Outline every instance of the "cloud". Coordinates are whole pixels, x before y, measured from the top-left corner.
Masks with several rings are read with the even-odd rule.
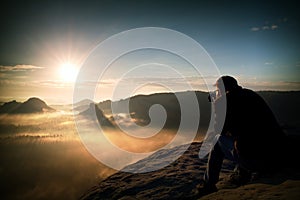
[[[0,85],[4,86],[2,85],[8,85],[21,86],[22,85],[23,87],[23,84],[19,84],[21,83],[13,80],[3,79],[4,80],[0,80]]]
[[[271,31],[272,30],[278,29],[278,25],[272,25],[271,27]]]
[[[253,79],[242,80],[242,86],[250,88],[256,90],[266,90],[283,91],[287,91],[291,90],[296,91],[300,90],[300,82],[296,81],[267,81],[257,80],[253,78]]]
[[[264,26],[263,25],[262,30],[269,30],[271,28],[268,26]]]
[[[275,24],[271,25],[272,26],[265,25],[261,27],[253,27],[249,29],[253,32],[262,31],[274,30],[278,29],[279,26]]]
[[[259,31],[261,29],[258,27],[252,27],[250,30],[254,32]]]
[[[66,82],[58,80],[49,80],[35,81],[27,80],[27,81],[20,79],[22,80],[10,79],[0,79],[0,85],[5,86],[3,85],[10,86],[14,86],[21,87],[23,86],[37,88],[64,88],[69,89],[73,87],[74,83]],[[23,78],[22,76],[21,78]],[[24,78],[26,78],[25,76]],[[15,76],[14,77],[15,79]]]
[[[35,70],[45,68],[43,67],[31,65],[16,65],[14,66],[0,66],[0,71],[2,72],[17,71],[33,71]]]
[[[106,79],[104,80],[99,81],[97,80],[89,80],[79,81],[80,84],[87,86],[93,86],[101,84],[102,85],[112,85],[119,81],[121,79]]]
[[[260,26],[254,26],[249,29],[253,32],[262,31],[270,31],[275,30],[279,28],[279,25],[282,26],[287,22],[287,18],[285,17],[286,18],[279,19],[279,20],[275,22],[276,21],[272,22],[266,21],[265,20],[264,25]]]
[[[273,62],[265,62],[264,65],[273,65]]]

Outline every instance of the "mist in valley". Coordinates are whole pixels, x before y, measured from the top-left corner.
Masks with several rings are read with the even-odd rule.
[[[1,197],[5,199],[77,199],[87,190],[116,171],[100,162],[90,154],[83,144],[79,135],[75,124],[73,115],[65,112],[54,112],[56,113],[40,114],[4,115],[0,115],[0,153],[1,157],[0,164],[0,183]],[[106,129],[104,133],[105,137],[115,146],[126,151],[136,153],[147,153],[139,158],[143,158],[148,153],[154,152],[173,140],[176,130],[162,130],[157,134],[149,138],[138,138],[128,135],[117,129]],[[112,162],[119,160],[118,156],[108,149],[105,153],[106,158]],[[86,130],[90,135],[85,135],[94,141],[93,135],[98,134],[92,130]],[[188,142],[183,136],[176,145],[182,144]],[[124,161],[129,164],[138,160],[129,160]],[[98,145],[102,141],[97,141]]]
[[[0,163],[1,189],[1,196],[7,199],[64,199],[62,198],[74,199],[78,198],[80,194],[92,185],[114,172],[114,170],[108,168],[100,163],[89,154],[79,140],[73,121],[72,115],[66,115],[59,113],[52,113],[50,114],[9,115],[1,115],[0,153],[1,157]]]

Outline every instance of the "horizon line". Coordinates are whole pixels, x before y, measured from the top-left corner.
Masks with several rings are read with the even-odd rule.
[[[6,103],[14,101],[22,103],[26,101],[31,98],[38,98],[48,104],[46,105],[70,105],[76,104],[82,102],[80,101],[88,100],[95,103],[101,103],[106,101],[110,101],[114,102],[129,99],[127,98],[131,98],[139,96],[149,96],[157,94],[171,94],[187,92],[198,92],[209,93],[208,91],[198,90],[183,90],[185,91],[166,92],[159,92],[147,93],[143,93],[137,94],[123,98],[118,99],[114,100],[110,99],[100,100],[96,100],[96,101],[89,99],[86,98],[78,101],[79,102],[75,102],[57,103],[47,103],[47,102],[46,98],[41,97],[37,95],[38,96],[31,96],[24,98],[14,98],[12,97],[7,99],[11,99],[9,100],[0,100],[0,106]],[[293,92],[300,92],[300,90],[252,90],[259,93],[260,92],[276,92],[280,93]],[[19,100],[22,99],[24,100]]]

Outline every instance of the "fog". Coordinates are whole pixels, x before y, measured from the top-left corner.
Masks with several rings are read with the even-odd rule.
[[[115,171],[101,164],[89,154],[81,143],[77,135],[72,116],[60,113],[53,113],[42,115],[0,115],[0,153],[1,157],[0,164],[0,183],[1,197],[5,199],[77,199],[81,194],[98,181],[106,177]]]
[[[115,171],[96,160],[85,148],[81,141],[74,123],[73,116],[67,113],[58,113],[27,115],[0,115],[0,153],[1,157],[0,164],[0,182],[1,198],[6,199],[77,199],[86,191],[97,183],[115,172]],[[152,152],[168,143],[173,139],[176,132],[175,130],[163,130],[158,134],[150,138],[140,139],[129,136],[123,133],[119,130],[107,130],[104,135],[115,145],[124,150],[137,153]],[[105,154],[110,158],[116,160],[116,156],[109,151]],[[182,137],[177,145],[180,143],[185,143],[186,139]],[[132,160],[127,163],[136,161]]]

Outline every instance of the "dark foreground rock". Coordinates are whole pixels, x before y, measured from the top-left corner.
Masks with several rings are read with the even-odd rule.
[[[177,160],[170,165],[160,170],[146,173],[139,173],[135,174],[131,173],[119,172],[111,176],[94,187],[80,198],[82,199],[193,199],[196,197],[196,193],[195,189],[197,185],[201,183],[206,166],[207,158],[200,160],[198,155],[201,144],[196,142],[191,144],[187,151]],[[151,168],[151,163],[156,164],[159,162],[163,162],[166,157],[176,153],[179,148],[183,148],[185,146],[179,146],[174,148],[157,152],[151,156],[127,167],[127,170],[139,170],[144,167],[148,167]],[[228,173],[233,167],[232,163],[226,162],[223,168],[223,173]]]
[[[196,191],[196,186],[201,183],[206,166],[207,158],[203,159],[199,159],[198,154],[200,149],[201,143],[195,141],[182,156],[170,165],[160,170],[146,173],[131,173],[119,172],[109,177],[92,188],[81,197],[81,199],[139,199],[143,200],[148,199],[152,200],[171,199],[198,199]],[[290,137],[289,148],[287,152],[286,159],[282,158],[278,158],[278,163],[285,167],[275,173],[265,175],[256,179],[245,185],[239,187],[229,184],[228,179],[234,167],[233,163],[228,161],[224,161],[219,183],[217,185],[219,191],[203,197],[200,199],[280,199],[300,199],[300,168],[298,160],[299,144],[300,143],[299,136]],[[126,171],[133,171],[137,172],[145,167],[150,168],[162,162],[165,162],[170,156],[175,155],[185,146],[183,145],[169,149],[161,150],[144,159],[126,167]],[[287,163],[282,163],[287,159]]]

